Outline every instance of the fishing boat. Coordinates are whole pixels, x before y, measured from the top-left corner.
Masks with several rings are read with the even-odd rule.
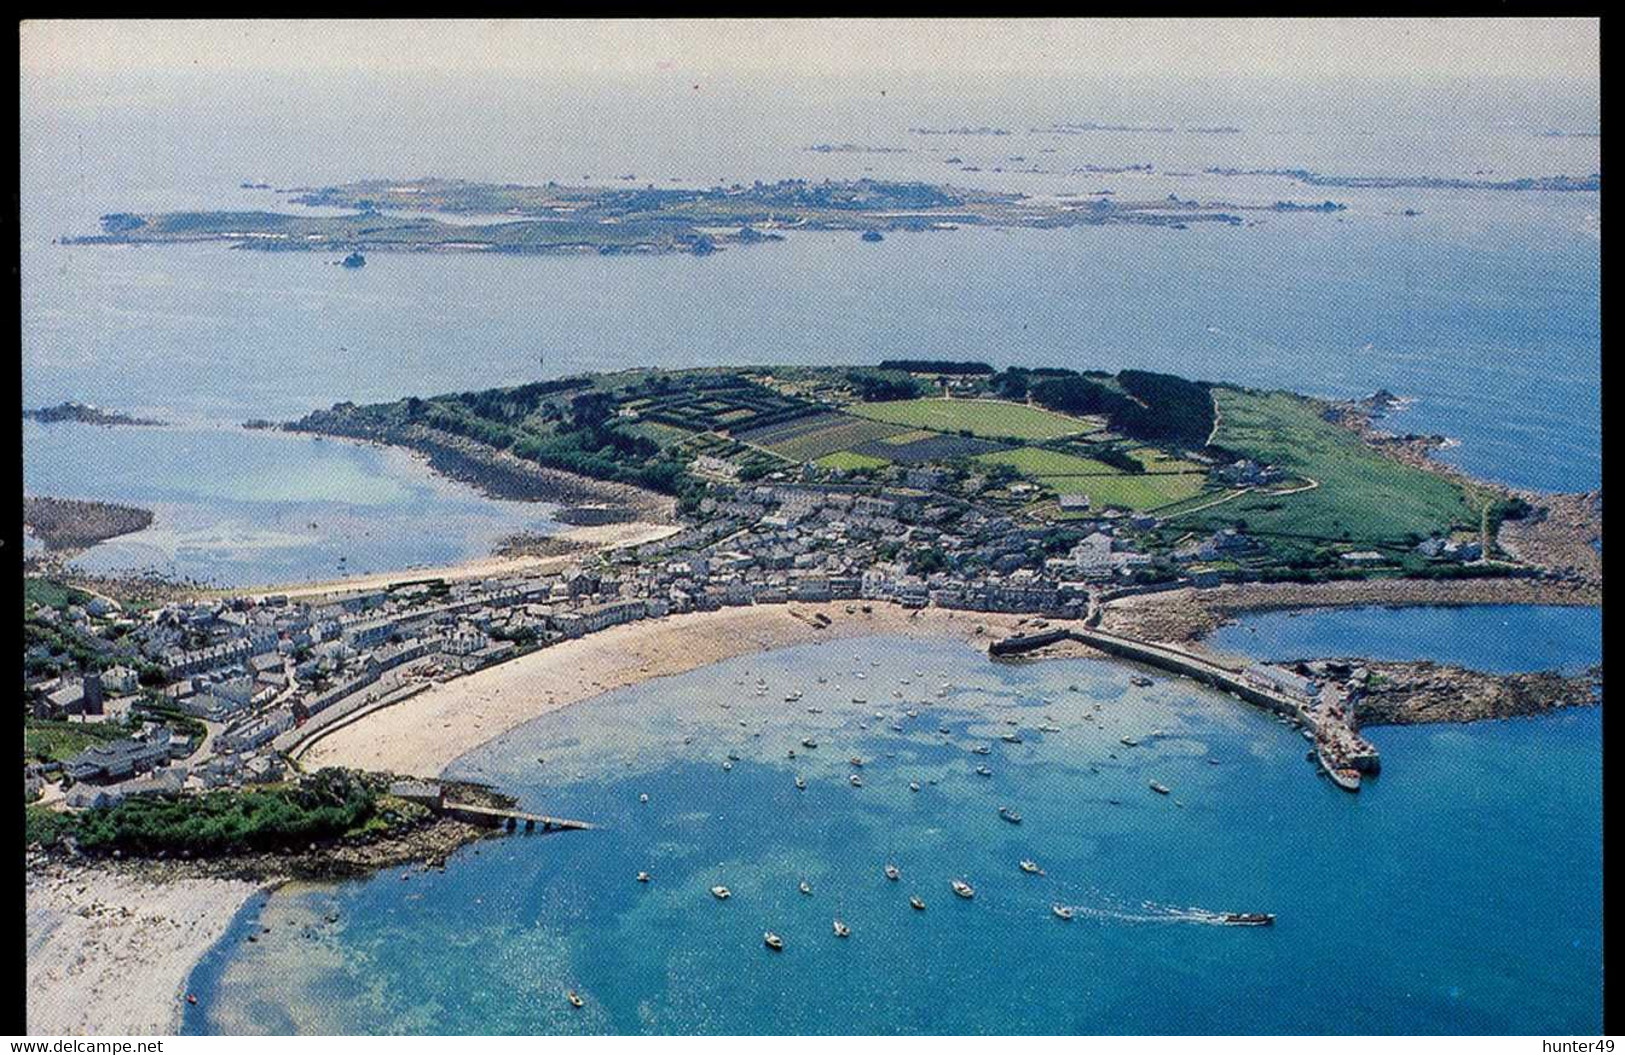
[[[984,765],[981,765],[975,768],[975,773],[980,776],[989,777],[992,775],[991,769]]]
[[[764,944],[770,949],[777,951],[782,951],[784,947],[783,940],[778,935],[770,931],[766,931],[763,936]]]
[[[578,1009],[584,1007],[584,1001],[573,989],[566,994],[567,999],[572,1006]]]
[[[897,881],[900,877],[900,870],[893,864],[889,863],[884,866],[884,875],[888,880]]]
[[[726,886],[720,885],[712,887],[710,891],[717,900],[725,900],[731,897],[731,891]]]
[[[636,880],[640,883],[647,883],[651,881],[651,875],[646,871],[641,871],[637,873]]]
[[[1057,904],[1052,906],[1052,913],[1058,918],[1064,921],[1071,921],[1074,917],[1074,910],[1067,906]]]
[[[799,892],[804,895],[812,895],[812,889],[810,885],[806,880],[802,880],[798,885]]]
[[[1160,794],[1165,795],[1170,794],[1170,789],[1158,782],[1152,781],[1148,784],[1152,790]]]
[[[861,779],[856,773],[849,776],[849,784],[855,788],[860,788],[864,785]]]
[[[1019,825],[1022,821],[1020,814],[1005,807],[1001,806],[998,811],[1001,818],[1010,823]]]
[[[1025,873],[1030,874],[1045,875],[1044,870],[1033,861],[1029,859],[1025,859],[1019,862],[1019,867]]]
[[[833,932],[836,937],[844,938],[850,935],[850,929],[844,922],[836,918],[833,922]]]
[[[975,889],[967,883],[958,879],[951,880],[951,887],[954,893],[958,896],[965,899],[972,899],[975,895]]]
[[[1221,917],[1221,922],[1227,925],[1248,926],[1266,926],[1273,925],[1275,918],[1274,914],[1266,913],[1226,913]]]
[[[910,896],[909,901],[910,905],[915,909],[921,911],[925,910],[925,903],[917,896]]]

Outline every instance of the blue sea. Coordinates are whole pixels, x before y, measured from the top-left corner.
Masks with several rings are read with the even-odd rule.
[[[1220,693],[1158,675],[1149,689],[1129,685],[1132,666],[1106,661],[991,662],[962,645],[880,637],[757,654],[610,694],[534,721],[453,763],[447,775],[498,783],[535,810],[592,820],[597,831],[506,837],[457,852],[443,874],[402,867],[356,883],[287,888],[249,906],[191,978],[187,1032],[682,1033],[1581,1033],[1601,1028],[1600,711],[1589,707],[1534,721],[1371,730],[1384,771],[1351,796],[1318,777],[1296,732]],[[1273,928],[1217,927],[1213,912],[1275,912]],[[950,892],[955,877],[976,888],[969,902]],[[767,929],[784,938],[782,954],[763,947]],[[1361,622],[1350,620],[1340,645],[1350,651]],[[1395,630],[1427,618],[1393,611]],[[1075,909],[1071,923],[1050,914],[1056,903]],[[833,918],[851,926],[850,939],[833,937]],[[1046,874],[1023,874],[1020,860],[1033,859]]]

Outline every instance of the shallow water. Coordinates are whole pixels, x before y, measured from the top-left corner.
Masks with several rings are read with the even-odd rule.
[[[1104,660],[995,664],[956,643],[876,638],[750,656],[617,692],[539,719],[452,764],[448,774],[496,782],[537,810],[594,820],[599,831],[505,838],[457,853],[444,874],[395,869],[365,881],[281,892],[250,908],[192,977],[187,1032],[1108,1032],[1581,1032],[1600,1028],[1600,712],[1587,709],[1533,721],[1372,730],[1385,770],[1354,797],[1317,778],[1296,733],[1221,694],[1159,676],[1148,690],[1128,685],[1133,668]],[[1208,911],[1274,911],[1275,928],[1231,928],[1200,922]],[[949,892],[956,876],[977,887],[970,902]],[[762,947],[767,928],[785,938],[782,955]],[[1049,914],[1054,902],[1077,908],[1070,924]],[[845,942],[829,933],[835,915],[853,928]],[[1029,856],[1048,874],[1023,875],[1016,862]],[[579,1012],[563,1000],[572,987],[588,1001]],[[1020,826],[999,819],[1000,804],[1020,812]],[[706,892],[720,882],[734,891],[726,903]],[[880,874],[889,860],[904,873],[896,884]],[[1063,732],[1038,733],[1049,715]],[[249,928],[273,928],[249,945]]]
[[[1206,639],[1215,648],[1268,660],[1291,660],[1351,655],[1393,661],[1429,660],[1500,673],[1558,669],[1573,673],[1599,661],[1601,654],[1601,607],[1510,605],[1469,605],[1465,606],[1369,607],[1249,613],[1218,629]]]
[[[305,436],[196,425],[112,429],[74,423],[24,423],[24,486],[27,493],[124,503],[154,511],[151,527],[92,547],[71,562],[91,573],[150,571],[222,585],[241,586],[326,579],[485,557],[501,537],[522,530],[556,532],[552,504],[492,500],[438,475],[405,452]]]

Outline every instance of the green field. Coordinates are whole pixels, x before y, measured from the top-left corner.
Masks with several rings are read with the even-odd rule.
[[[822,468],[846,471],[883,468],[890,463],[884,460],[850,451],[839,451],[817,458],[814,464]]]
[[[1094,459],[1039,448],[1025,447],[980,455],[975,460],[983,463],[1008,465],[1056,493],[1087,493],[1096,509],[1112,506],[1138,511],[1153,509],[1187,499],[1201,492],[1206,482],[1205,475],[1198,473],[1174,473],[1159,465],[1159,472],[1133,476]]]
[[[897,425],[954,433],[966,430],[976,437],[1045,440],[1092,430],[1095,426],[1090,422],[1023,404],[991,400],[924,398],[891,402],[853,404],[845,408],[852,414]]]
[[[1482,499],[1445,477],[1398,462],[1367,446],[1352,432],[1323,418],[1318,403],[1287,393],[1213,389],[1222,418],[1215,444],[1318,482],[1319,488],[1282,496],[1257,491],[1179,521],[1193,528],[1222,526],[1242,519],[1253,534],[1272,534],[1313,543],[1342,541],[1363,545],[1406,546],[1414,539],[1458,525],[1477,529]]]
[[[809,430],[783,429],[782,435],[773,434],[759,439],[753,436],[747,439],[795,462],[817,461],[829,455],[894,435],[899,430],[896,426],[877,421],[843,415],[831,415]]]
[[[1011,450],[997,451],[977,456],[972,460],[984,463],[1009,465],[1025,475],[1033,477],[1050,476],[1111,476],[1122,475],[1121,470],[1092,459],[1039,448],[1024,447]]]

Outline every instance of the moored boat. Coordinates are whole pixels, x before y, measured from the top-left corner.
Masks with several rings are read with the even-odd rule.
[[[856,774],[849,775],[849,784],[855,788],[861,788],[863,785],[861,778]]]
[[[782,951],[784,947],[784,942],[776,933],[768,931],[763,934],[764,944],[770,949],[776,951]]]
[[[883,868],[885,877],[889,880],[895,881],[900,878],[900,871],[894,864],[888,863]]]
[[[812,895],[812,889],[810,885],[806,880],[803,880],[799,883],[798,888],[799,892],[804,895]]]
[[[917,896],[911,896],[908,901],[912,907],[917,910],[923,911],[926,907],[924,902]]]
[[[967,883],[958,879],[951,880],[951,887],[954,893],[958,896],[965,899],[972,899],[975,895],[975,889]]]
[[[1041,875],[1045,874],[1043,869],[1030,859],[1024,859],[1018,863],[1022,872],[1029,874],[1036,874]]]
[[[637,882],[642,883],[647,883],[651,881],[651,875],[646,871],[641,871],[637,873]]]
[[[1166,795],[1170,794],[1170,789],[1164,785],[1155,781],[1151,781],[1149,785],[1151,789],[1159,794]]]
[[[798,790],[805,790],[807,785],[805,779],[799,775],[795,779],[795,785]]]
[[[731,897],[731,891],[726,886],[720,885],[711,887],[710,891],[717,900],[725,900]]]
[[[984,765],[981,765],[975,768],[975,773],[980,776],[989,777],[992,775],[991,769]]]
[[[584,1000],[573,990],[569,990],[566,995],[568,1002],[574,1007],[578,1009],[584,1007]]]
[[[1015,824],[1020,824],[1022,819],[1019,813],[1017,813],[1004,806],[998,807],[998,813],[1000,817],[1008,822]]]
[[[1120,738],[1120,742],[1125,746],[1138,746],[1139,741],[1132,737],[1128,736],[1124,736]]]

